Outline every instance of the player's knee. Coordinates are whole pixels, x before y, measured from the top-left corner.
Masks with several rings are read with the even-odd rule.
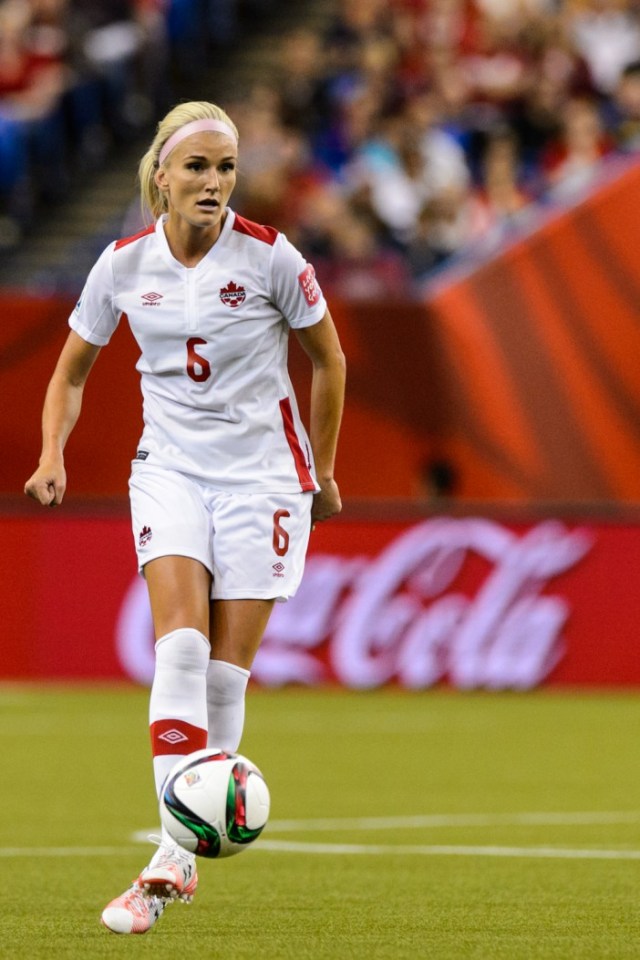
[[[206,636],[199,630],[187,627],[176,629],[165,634],[159,638],[155,646],[156,652],[156,665],[165,666],[184,671],[202,673],[206,672],[210,655],[210,645]]]
[[[208,668],[208,693],[212,702],[220,705],[231,704],[242,701],[244,697],[250,675],[250,671],[235,664],[215,659],[211,659]]]

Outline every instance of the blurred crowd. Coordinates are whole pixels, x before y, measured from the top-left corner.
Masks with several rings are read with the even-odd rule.
[[[195,86],[206,73],[213,53],[239,42],[242,15],[259,9],[266,15],[273,0],[0,0],[0,247],[12,247],[32,224],[37,211],[68,196],[75,185],[114,155],[119,146],[147,134],[174,100],[177,89],[188,84]]]
[[[313,259],[321,280],[349,297],[396,296],[458,258],[489,250],[532,223],[549,205],[571,203],[589,188],[611,156],[640,149],[640,0],[338,0],[334,17],[323,35],[301,28],[284,37],[279,67],[228,105],[241,130],[241,155],[238,209],[257,220],[278,226]]]
[[[243,49],[239,13],[270,6],[267,0],[0,0],[0,212],[19,225],[27,222],[38,204],[65,194],[84,170],[100,162],[112,147],[152,125],[173,101],[176,70],[193,98],[218,100],[228,109],[240,128],[241,159],[235,207],[248,217],[278,227],[313,260],[322,282],[344,296],[369,298],[410,289],[452,261],[493,247],[530,224],[551,205],[569,203],[583,195],[612,157],[640,150],[640,0],[325,0],[331,12],[326,30],[296,28],[285,34],[260,79],[241,86],[222,75],[215,90],[202,81],[218,50]]]
[[[0,199],[2,206],[2,244],[8,247],[31,223],[38,208],[65,197],[74,182],[104,159],[112,146],[148,120],[162,99],[166,59],[166,33],[161,6],[153,0],[2,0],[0,7]]]

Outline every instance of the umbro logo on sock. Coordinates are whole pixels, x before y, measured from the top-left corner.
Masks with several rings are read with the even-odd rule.
[[[158,739],[166,741],[167,743],[174,744],[189,740],[189,738],[183,733],[174,728],[169,730],[158,736]]]

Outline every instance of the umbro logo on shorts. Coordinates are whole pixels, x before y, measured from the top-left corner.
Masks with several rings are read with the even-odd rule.
[[[271,565],[274,572],[273,577],[283,577],[285,568],[284,564],[279,561]]]

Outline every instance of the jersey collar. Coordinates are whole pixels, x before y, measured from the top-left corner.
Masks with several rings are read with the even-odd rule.
[[[167,214],[162,214],[156,222],[155,232],[161,255],[167,265],[181,273],[192,270],[197,271],[203,268],[217,257],[219,249],[226,244],[226,240],[233,228],[235,213],[231,208],[226,207],[227,215],[220,234],[216,242],[198,264],[192,268],[186,267],[175,258],[171,251],[165,234],[164,225],[167,219]]]

